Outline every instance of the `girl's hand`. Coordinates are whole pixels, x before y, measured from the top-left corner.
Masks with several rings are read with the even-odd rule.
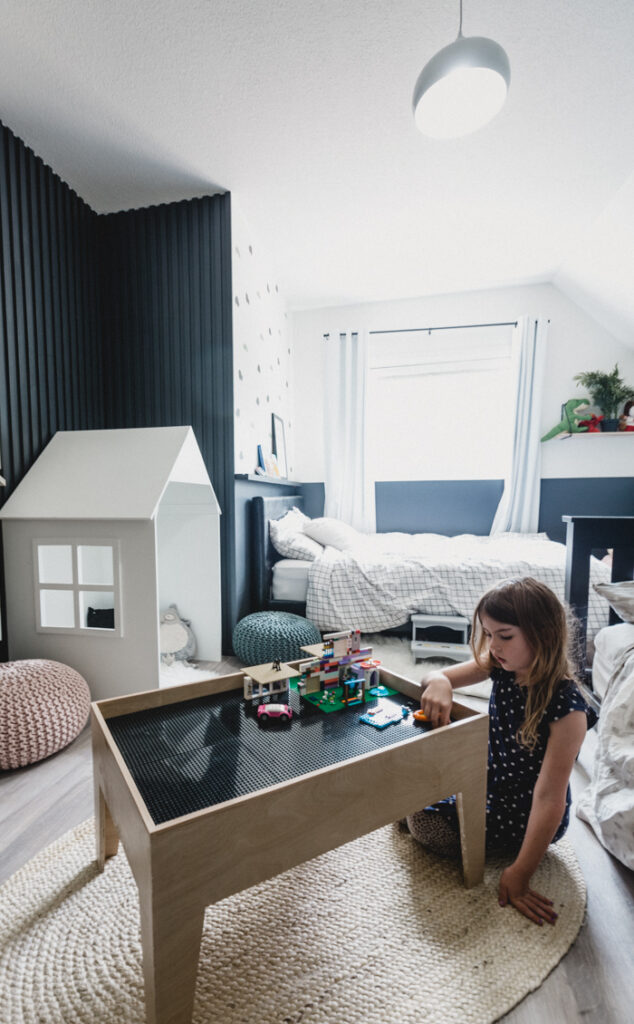
[[[509,903],[522,914],[537,924],[542,925],[544,921],[551,924],[555,924],[557,916],[553,908],[553,901],[529,888],[529,878],[512,864],[504,870],[500,878],[499,887],[499,900],[500,906],[505,906]]]
[[[450,714],[453,698],[453,688],[448,678],[439,672],[430,676],[429,681],[421,696],[420,707],[434,727],[449,724]]]

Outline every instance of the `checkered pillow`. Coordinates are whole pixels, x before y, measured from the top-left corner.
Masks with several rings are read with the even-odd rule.
[[[313,561],[324,551],[323,546],[305,535],[303,531],[304,524],[310,522],[309,518],[294,506],[281,519],[270,521],[269,526],[271,540],[277,552],[286,558],[303,559]]]

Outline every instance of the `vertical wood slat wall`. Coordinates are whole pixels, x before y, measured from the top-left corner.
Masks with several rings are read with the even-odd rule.
[[[235,590],[233,419],[233,362],[231,276],[230,200],[227,194],[99,217],[99,250],[102,262],[101,318],[104,343],[105,423],[107,427],[143,427],[163,425],[192,425],[221,507],[221,558],[223,609],[223,650],[230,650]]]
[[[3,474],[7,480],[6,497],[26,473],[52,435],[59,429],[87,429],[103,425],[100,337],[96,315],[95,213],[5,127],[0,126],[0,431]]]
[[[0,449],[7,488],[0,488],[0,505],[19,482],[57,430],[192,424],[222,509],[223,645],[230,650],[230,631],[235,597],[233,527],[234,508],[230,197],[223,195],[113,215],[98,216],[8,129],[0,124]],[[3,574],[0,570],[0,599],[3,621],[0,661],[7,658]]]
[[[95,232],[97,215],[8,129],[0,124],[0,451],[7,488],[0,488],[0,505],[9,496],[57,430],[98,428],[103,425],[103,414],[100,331],[96,313],[97,273],[95,258]],[[2,637],[0,659],[7,658],[4,586],[0,572],[0,598],[2,605]]]

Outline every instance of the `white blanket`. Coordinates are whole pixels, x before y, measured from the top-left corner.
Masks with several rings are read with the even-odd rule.
[[[560,598],[564,598],[566,547],[549,540],[545,534],[504,534],[491,537],[464,535],[450,537],[434,534],[368,534],[350,550],[342,551],[329,547],[310,565],[306,615],[322,630],[338,630],[352,627],[367,631],[380,631],[404,624],[414,613],[471,616],[482,594],[503,578],[532,575],[550,586]],[[591,589],[589,608],[588,637],[608,623],[608,603]],[[592,558],[591,582],[609,581],[608,567]]]
[[[590,784],[581,794],[576,807],[577,816],[590,824],[603,846],[629,868],[634,870],[634,644],[631,644],[623,653],[609,681],[601,706],[598,728],[598,745]]]

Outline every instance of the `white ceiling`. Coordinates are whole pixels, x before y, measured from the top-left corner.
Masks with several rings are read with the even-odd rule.
[[[269,256],[292,309],[554,280],[597,316],[610,319],[614,332],[634,345],[634,69],[634,3],[625,0],[464,0],[464,34],[491,36],[508,51],[512,86],[505,109],[485,130],[461,140],[428,141],[414,129],[410,98],[418,73],[429,58],[457,35],[459,0],[46,0],[0,0],[0,117],[99,213],[229,190]]]

